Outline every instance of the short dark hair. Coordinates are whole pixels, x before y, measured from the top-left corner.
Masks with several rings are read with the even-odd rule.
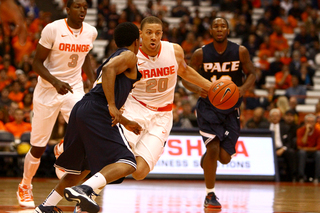
[[[163,24],[161,20],[157,17],[153,16],[148,16],[142,20],[140,26],[141,31],[146,23],[151,24],[155,23],[156,24],[160,24],[162,26]]]
[[[115,28],[115,29],[113,37],[114,37],[115,42],[118,47],[119,48],[123,47],[127,47],[131,45],[135,40],[140,38],[139,31],[138,27],[134,24],[130,22],[125,22],[120,24]]]
[[[226,18],[222,17],[217,17],[213,19],[211,23],[211,28],[213,24],[213,22],[217,19],[222,19],[226,22],[227,26],[227,29],[229,29],[229,24]]]
[[[74,1],[75,0],[68,0],[66,4],[66,7],[70,8],[72,4]]]

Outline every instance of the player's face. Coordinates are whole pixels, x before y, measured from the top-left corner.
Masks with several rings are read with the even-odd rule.
[[[228,25],[224,19],[219,18],[217,19],[216,19],[212,22],[211,31],[210,31],[212,36],[215,41],[219,43],[223,43],[226,40],[229,33]]]
[[[66,8],[68,16],[68,18],[71,22],[73,24],[81,27],[87,13],[88,4],[87,4],[86,0],[74,0],[74,1],[70,7],[71,8]]]
[[[155,56],[160,50],[160,41],[162,37],[163,32],[162,29],[162,25],[154,23],[146,23],[140,31],[140,36],[142,40],[142,50],[147,54],[151,56]]]

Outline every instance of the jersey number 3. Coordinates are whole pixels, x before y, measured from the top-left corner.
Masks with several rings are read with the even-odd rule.
[[[71,60],[68,64],[69,67],[73,68],[77,66],[77,62],[79,57],[77,54],[72,54],[70,57]]]

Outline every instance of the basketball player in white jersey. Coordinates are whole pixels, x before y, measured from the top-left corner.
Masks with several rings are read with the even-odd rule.
[[[66,9],[68,18],[55,21],[49,24],[43,29],[36,52],[33,64],[33,69],[39,74],[38,83],[34,91],[33,108],[34,114],[32,122],[31,143],[32,146],[25,158],[23,178],[18,188],[17,196],[20,206],[27,207],[35,207],[32,191],[32,180],[39,166],[41,156],[45,150],[55,122],[60,111],[67,123],[68,122],[70,113],[75,103],[83,97],[84,91],[81,74],[82,68],[87,75],[92,87],[95,78],[93,69],[90,64],[90,59],[87,53],[93,48],[93,42],[97,36],[97,30],[92,26],[83,22],[86,15],[88,5],[86,0],[68,0]]]
[[[138,53],[138,66],[142,76],[141,80],[136,83],[124,106],[124,116],[139,123],[143,130],[140,135],[136,135],[124,130],[125,135],[127,139],[132,147],[136,157],[137,165],[137,169],[132,175],[135,180],[143,180],[153,168],[163,152],[164,146],[171,130],[173,121],[172,114],[172,109],[174,96],[174,92],[177,81],[177,75],[190,82],[197,85],[207,91],[210,89],[211,82],[205,79],[185,63],[184,56],[184,52],[180,45],[168,42],[161,41],[162,35],[162,24],[161,20],[153,16],[148,16],[141,23],[140,36],[142,40],[142,44]]]

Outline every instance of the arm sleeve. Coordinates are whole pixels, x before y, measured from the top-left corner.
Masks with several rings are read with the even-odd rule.
[[[52,49],[56,35],[56,31],[53,28],[53,24],[50,24],[46,25],[44,29],[43,29],[41,33],[41,37],[39,41],[39,45],[40,44],[46,48],[48,49]]]

